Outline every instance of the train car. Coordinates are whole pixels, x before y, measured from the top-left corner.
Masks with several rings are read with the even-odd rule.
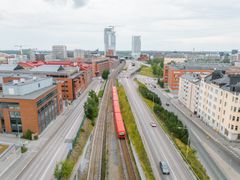
[[[113,101],[119,101],[118,96],[118,94],[117,93],[113,93],[112,98]]]
[[[113,109],[114,113],[120,113],[121,111],[120,110],[120,106],[118,101],[113,101]]]
[[[122,117],[121,113],[114,113],[115,119],[115,123],[116,127],[117,135],[119,139],[125,139],[126,135],[126,133]]]

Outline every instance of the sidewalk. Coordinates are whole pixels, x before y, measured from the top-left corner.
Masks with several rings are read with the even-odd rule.
[[[194,115],[191,116],[192,112],[186,108],[183,104],[178,101],[178,99],[172,99],[171,101],[174,106],[180,111],[190,120],[202,130],[212,139],[223,147],[239,159],[240,159],[240,143],[236,142],[231,142],[226,139],[222,136],[216,131],[210,127],[206,125],[206,124]]]

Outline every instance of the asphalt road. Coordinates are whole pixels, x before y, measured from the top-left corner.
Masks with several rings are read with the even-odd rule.
[[[145,79],[140,80],[146,83],[149,89],[153,91],[158,94],[161,99],[163,106],[170,111],[175,113],[179,118],[189,129],[191,146],[193,146],[197,151],[198,155],[200,159],[207,171],[207,172],[211,179],[221,180],[225,180],[230,179],[235,180],[240,179],[240,171],[239,173],[240,166],[240,162],[218,144],[213,140],[208,138],[206,134],[197,126],[193,123],[180,111],[171,103],[171,98],[167,97],[166,92],[164,92],[159,88],[154,88],[149,84],[156,84],[155,82],[145,78]],[[169,106],[164,105],[168,102],[171,105]]]
[[[150,122],[155,121],[155,119],[150,111],[137,92],[136,86],[134,85],[134,81],[130,78],[128,73],[131,71],[133,72],[136,67],[130,68],[129,72],[124,74],[120,75],[122,84],[123,84],[130,104],[140,133],[142,138],[152,166],[154,174],[156,179],[176,179],[174,180],[182,179],[186,180],[191,179],[195,179],[191,172],[188,168],[181,156],[176,149],[169,138],[159,126],[155,127],[156,128],[151,127]],[[170,170],[170,175],[162,175],[159,166],[159,161],[165,161],[168,163]]]
[[[98,91],[100,88],[100,84],[98,80],[94,80],[84,92],[79,99],[75,101],[71,108],[70,106],[71,112],[59,116],[64,119],[64,124],[54,134],[45,145],[43,145],[41,149],[32,160],[27,162],[21,161],[17,162],[15,166],[22,166],[22,170],[19,172],[15,172],[13,167],[8,170],[3,177],[3,179],[17,179],[30,180],[34,179],[43,180],[52,179],[54,171],[55,165],[65,159],[67,155],[68,151],[68,145],[67,140],[74,138],[82,121],[84,114],[83,105],[87,98],[88,92],[92,89]]]

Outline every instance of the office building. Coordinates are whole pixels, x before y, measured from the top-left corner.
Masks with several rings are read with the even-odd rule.
[[[77,58],[84,59],[85,57],[84,58],[85,52],[86,51],[79,49],[75,49],[74,52],[74,58],[76,59]]]
[[[104,38],[105,54],[108,56],[112,56],[116,55],[116,35],[114,29],[114,28],[115,27],[111,26],[104,29]]]
[[[140,57],[141,53],[141,36],[132,36],[132,52],[131,54],[134,59],[138,59]]]
[[[53,46],[52,47],[52,58],[54,59],[58,59],[63,60],[67,58],[67,47],[64,45],[55,45]]]
[[[28,129],[37,134],[40,134],[50,123],[53,120],[61,113],[62,109],[62,103],[61,86],[59,83],[55,83],[52,78],[42,77],[30,77],[26,78],[22,78],[5,83],[3,83],[2,87],[2,91],[0,94],[0,131],[8,133],[25,133]]]

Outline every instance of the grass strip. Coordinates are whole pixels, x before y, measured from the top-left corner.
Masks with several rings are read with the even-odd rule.
[[[93,127],[91,121],[87,119],[84,123],[83,126],[80,131],[80,136],[76,139],[74,149],[73,147],[72,151],[67,158],[67,159],[58,164],[57,165],[55,169],[54,175],[57,179],[66,180],[70,177],[76,163],[77,163],[78,159],[82,153],[85,145],[86,145],[88,139],[93,129]]]
[[[0,154],[4,152],[8,147],[8,145],[6,145],[0,144]]]
[[[151,167],[150,162],[149,160],[146,152],[140,135],[138,131],[137,126],[135,122],[134,117],[132,113],[130,105],[129,105],[127,97],[124,90],[123,86],[118,86],[118,93],[121,111],[125,125],[128,135],[129,138],[135,148],[140,161],[140,163],[142,167],[146,177],[146,179],[150,179],[148,180],[154,179],[153,173]]]
[[[151,67],[143,66],[141,66],[139,73],[141,75],[152,77],[156,78],[155,77],[157,76],[154,75]]]

